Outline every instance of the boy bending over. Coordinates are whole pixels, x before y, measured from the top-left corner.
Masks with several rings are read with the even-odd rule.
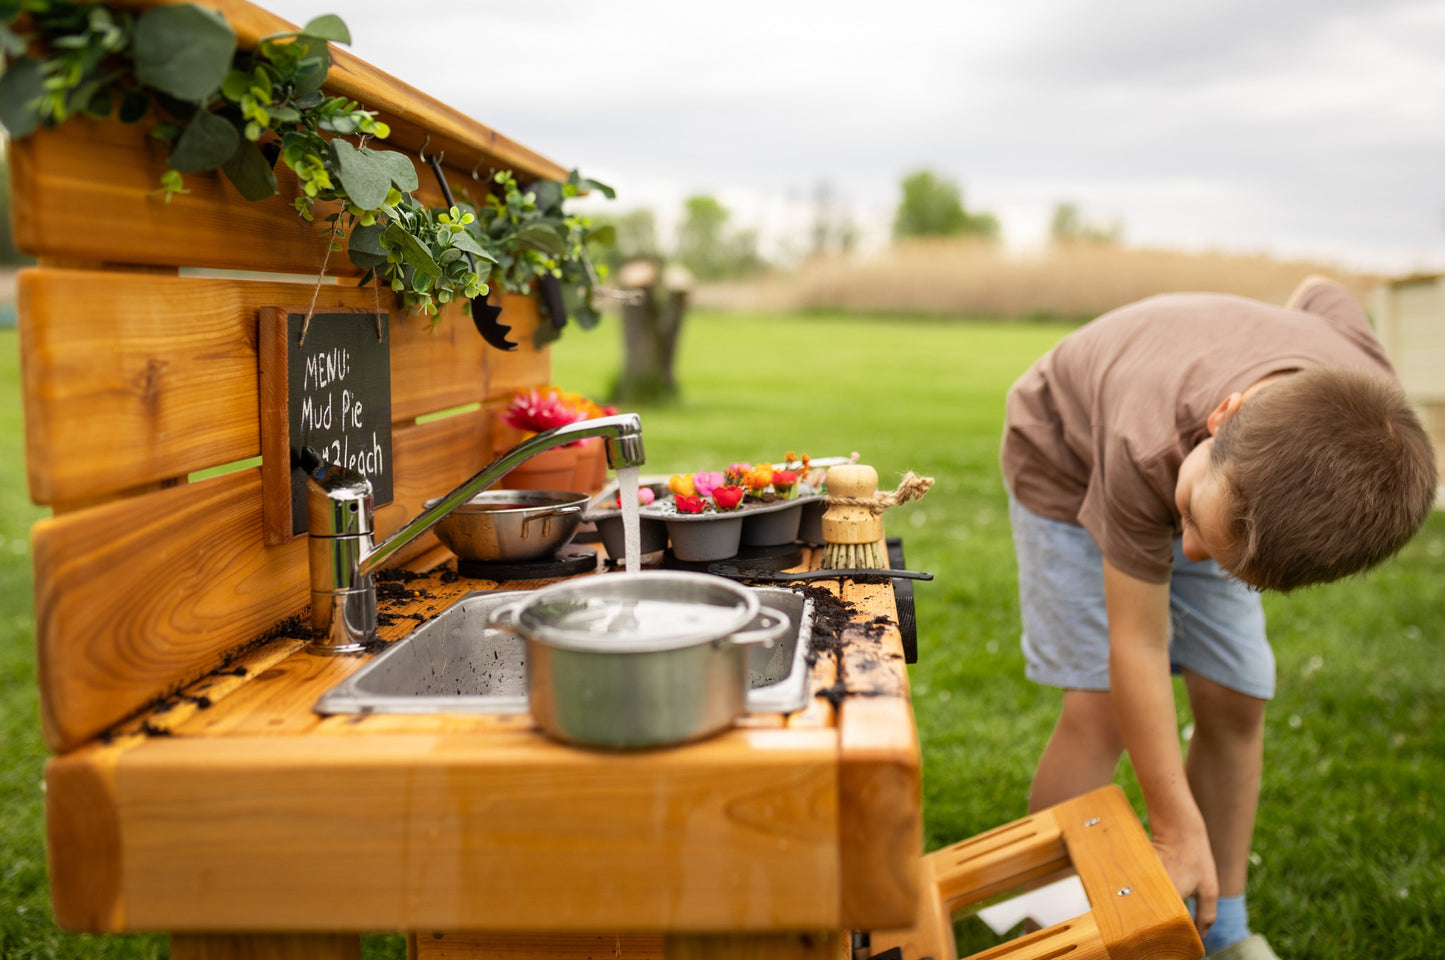
[[[1397,552],[1427,519],[1437,486],[1433,451],[1359,305],[1341,285],[1315,276],[1303,282],[1284,308],[1225,294],[1160,295],[1110,312],[1068,335],[1018,380],[1009,393],[1002,456],[1017,555],[1027,676],[1064,690],[1061,715],[1040,760],[1029,800],[1034,811],[1111,782],[1121,753],[1127,749],[1145,796],[1153,843],[1181,895],[1196,898],[1196,918],[1211,956],[1239,960],[1275,958],[1264,939],[1249,932],[1244,893],[1261,774],[1264,711],[1276,679],[1258,589],[1286,591],[1363,571]],[[1182,671],[1195,723],[1187,760],[1181,759],[1170,668]]]

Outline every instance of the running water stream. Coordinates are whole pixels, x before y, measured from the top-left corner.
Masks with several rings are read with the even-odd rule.
[[[630,574],[640,571],[641,552],[640,547],[640,512],[638,499],[639,477],[640,468],[636,466],[625,466],[617,468],[621,514],[623,522],[625,546],[625,571]]]

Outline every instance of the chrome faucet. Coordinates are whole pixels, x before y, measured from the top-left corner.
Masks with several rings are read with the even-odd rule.
[[[614,468],[644,464],[640,417],[634,412],[576,422],[535,435],[504,452],[483,469],[437,501],[381,543],[373,545],[373,506],[371,482],[353,469],[321,462],[312,450],[303,457],[302,467],[306,472],[312,637],[307,649],[317,653],[338,654],[361,650],[376,637],[377,609],[373,571],[452,512],[534,454],[581,438],[604,437],[608,464]]]

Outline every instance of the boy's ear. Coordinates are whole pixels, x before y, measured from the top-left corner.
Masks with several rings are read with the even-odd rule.
[[[1213,436],[1228,418],[1237,413],[1244,403],[1244,397],[1240,391],[1232,394],[1221,403],[1209,416],[1206,423],[1208,433]]]

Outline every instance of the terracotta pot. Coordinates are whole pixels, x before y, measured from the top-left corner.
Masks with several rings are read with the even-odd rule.
[[[503,489],[526,490],[551,490],[572,491],[578,489],[573,486],[577,463],[577,449],[572,447],[560,446],[536,454],[505,475],[499,484]]]
[[[578,453],[573,489],[591,494],[600,491],[605,482],[607,467],[605,445],[602,438],[594,437],[583,440],[576,449]]]

